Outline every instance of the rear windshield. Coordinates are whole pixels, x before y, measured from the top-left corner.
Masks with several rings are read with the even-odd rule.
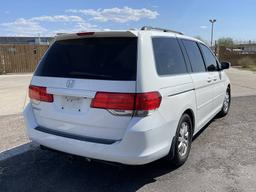
[[[120,38],[114,37],[116,38],[89,38],[69,40],[56,41],[50,48],[39,64],[35,72],[36,76],[60,77],[71,78],[91,79],[114,80],[136,80],[137,56],[137,38],[125,37]]]

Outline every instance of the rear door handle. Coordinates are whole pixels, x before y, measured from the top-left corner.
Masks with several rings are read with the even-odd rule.
[[[208,78],[207,82],[210,83],[211,83],[212,79]]]

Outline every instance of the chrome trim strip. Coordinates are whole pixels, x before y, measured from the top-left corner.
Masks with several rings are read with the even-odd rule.
[[[185,93],[191,91],[196,90],[194,89],[190,89],[183,91],[169,95],[167,96],[169,97],[174,96]]]

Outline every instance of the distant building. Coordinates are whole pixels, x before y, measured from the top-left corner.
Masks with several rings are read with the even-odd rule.
[[[241,44],[237,45],[237,48],[241,49],[243,53],[256,53],[256,44],[254,43],[250,43],[248,44]]]
[[[49,45],[50,43],[54,38],[55,37],[0,37],[0,44],[30,44],[45,45]]]

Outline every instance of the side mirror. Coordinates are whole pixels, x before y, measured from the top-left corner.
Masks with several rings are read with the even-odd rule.
[[[221,70],[229,69],[231,65],[231,63],[229,62],[221,62]]]
[[[216,71],[217,71],[217,70],[216,66],[212,64],[213,65],[209,65],[207,68],[207,71],[211,72]]]

